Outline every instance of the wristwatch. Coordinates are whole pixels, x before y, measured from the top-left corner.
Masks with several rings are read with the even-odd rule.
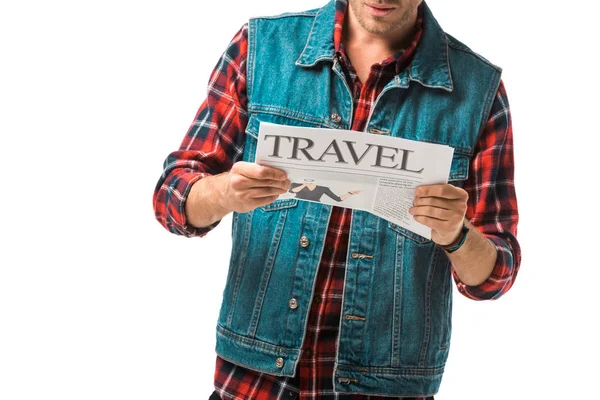
[[[456,245],[452,245],[452,243],[448,245],[444,245],[440,246],[442,249],[448,253],[452,253],[456,251],[463,245],[466,240],[467,235],[469,231],[469,229],[467,225],[463,223],[463,226],[459,234],[459,240],[457,244]]]

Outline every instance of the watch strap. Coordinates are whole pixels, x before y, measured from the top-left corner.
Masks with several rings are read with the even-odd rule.
[[[467,225],[463,223],[463,226],[459,234],[460,238],[459,242],[455,245],[451,246],[452,245],[441,246],[443,250],[444,250],[448,253],[452,253],[458,250],[465,243],[469,229]]]

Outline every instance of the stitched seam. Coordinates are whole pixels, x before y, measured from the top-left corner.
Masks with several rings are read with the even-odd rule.
[[[253,338],[256,334],[264,301],[268,287],[268,283],[270,279],[275,262],[275,260],[281,239],[287,215],[287,211],[282,211],[280,214],[279,219],[272,241],[276,242],[276,246],[272,246],[268,256],[266,265],[263,273],[264,276],[260,284],[259,290],[256,298],[251,323],[248,331],[248,335]]]
[[[320,127],[336,128],[338,125],[330,124],[328,119],[316,117],[294,111],[282,107],[259,105],[255,104],[250,108],[249,106],[249,111],[256,113],[262,113],[284,117],[306,123],[312,123]]]
[[[282,355],[294,357],[298,357],[299,351],[300,350],[285,348],[264,342],[257,339],[249,338],[245,336],[240,335],[228,330],[218,324],[217,328],[220,335],[243,344],[251,346],[256,348],[263,349],[270,352],[274,355]]]
[[[302,12],[293,12],[270,16],[264,16],[252,17],[251,20],[257,20],[261,19],[266,20],[271,20],[282,19],[292,17],[313,17],[317,15],[318,11],[317,10],[319,9],[314,9],[314,11],[310,10]]]
[[[341,372],[349,372],[365,374],[397,375],[416,376],[433,376],[440,375],[443,373],[445,366],[443,365],[438,367],[426,368],[417,368],[409,367],[399,368],[379,367],[375,366],[371,367],[355,367],[347,365],[338,365],[338,370]]]

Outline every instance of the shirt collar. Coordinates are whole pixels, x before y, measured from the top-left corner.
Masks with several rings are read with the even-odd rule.
[[[405,72],[409,75],[402,78],[397,75],[396,82],[398,86],[407,87],[407,79],[417,82],[426,87],[443,89],[452,92],[453,86],[448,55],[448,46],[445,34],[434,17],[424,0],[419,8],[422,21],[421,27],[409,49],[413,48],[414,54],[410,64]],[[312,28],[303,51],[296,62],[296,66],[311,67],[322,61],[333,61],[334,56],[341,43],[341,34],[343,26],[343,20],[347,7],[347,0],[332,0],[318,11]],[[404,59],[407,57],[400,57],[398,53],[395,57]]]
[[[414,53],[422,35],[423,27],[423,9],[422,4],[418,7],[417,25],[417,29],[414,34],[410,45],[406,48],[396,53],[379,63],[379,65],[386,67],[391,64],[395,64],[395,73],[398,74],[408,65]],[[346,0],[336,0],[336,9],[334,17],[334,46],[335,52],[340,54],[343,59],[347,59],[341,42],[344,22],[348,7]]]

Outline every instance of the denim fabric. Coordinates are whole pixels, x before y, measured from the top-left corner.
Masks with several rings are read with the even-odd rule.
[[[354,210],[352,216],[334,382],[335,391],[402,396],[433,395],[438,391],[449,349],[451,330],[452,289],[451,268],[448,258],[433,242],[367,212]],[[250,212],[233,214],[231,261],[217,327],[217,353],[223,358],[248,368],[274,375],[294,376],[304,337],[317,269],[323,248],[332,206],[293,199],[279,200]],[[460,187],[467,178],[471,154],[484,126],[500,81],[501,70],[444,32],[425,3],[423,36],[411,64],[385,87],[374,106],[366,131],[452,146],[455,150],[449,182]],[[254,160],[260,121],[290,125],[350,129],[353,112],[352,97],[334,53],[333,38],[334,0],[320,9],[250,20],[247,77],[249,117],[243,159],[250,162]],[[296,299],[297,307],[288,306],[291,298]]]

